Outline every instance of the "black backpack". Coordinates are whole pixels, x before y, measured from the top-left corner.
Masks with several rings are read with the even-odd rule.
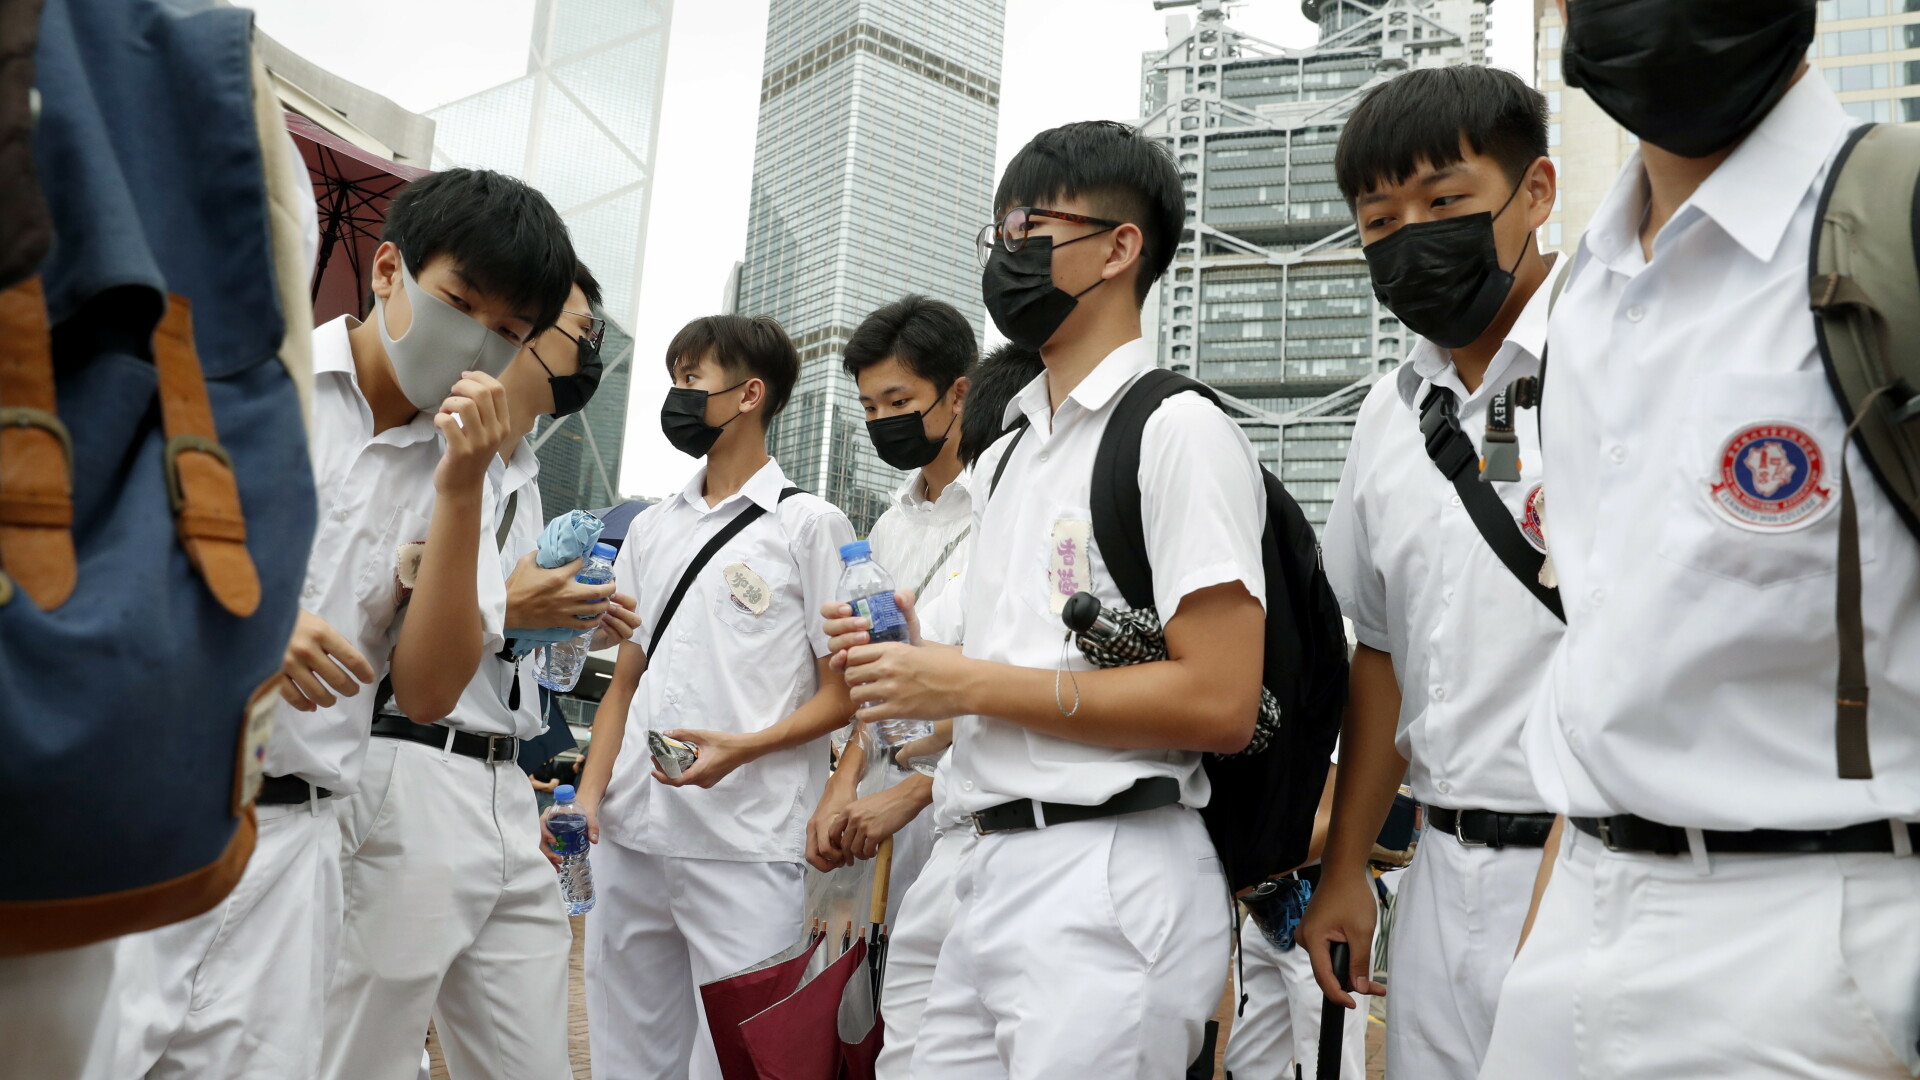
[[[1318,536],[1280,480],[1262,467],[1269,519],[1261,541],[1267,593],[1263,683],[1281,703],[1281,730],[1262,752],[1234,756],[1206,755],[1205,767],[1213,790],[1209,803],[1201,812],[1235,893],[1307,862],[1315,813],[1321,797],[1348,693],[1348,650],[1339,607],[1323,570]],[[1221,404],[1214,392],[1202,383],[1161,368],[1139,378],[1118,401],[1096,454],[1091,489],[1092,531],[1114,583],[1133,609],[1153,606],[1152,569],[1148,561],[1138,479],[1144,428],[1150,416],[1168,397],[1191,390]]]

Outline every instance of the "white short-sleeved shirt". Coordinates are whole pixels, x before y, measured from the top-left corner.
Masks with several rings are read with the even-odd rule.
[[[446,726],[480,734],[511,735],[524,741],[544,733],[547,724],[540,708],[541,695],[535,677],[535,656],[527,655],[517,665],[501,658],[497,647],[487,651],[451,715],[440,722]],[[521,557],[537,548],[544,517],[538,482],[538,459],[531,445],[523,440],[510,460],[503,464],[496,458],[490,472],[496,512],[485,521],[481,570],[497,565],[502,583],[509,578]],[[497,543],[497,531],[510,507],[513,515],[504,544]],[[514,680],[520,683],[519,709],[510,708]],[[502,622],[504,618],[505,591],[500,594]]]
[[[281,702],[263,766],[268,776],[296,776],[342,795],[355,791],[369,734],[376,686],[387,674],[404,612],[399,573],[400,547],[426,540],[435,501],[433,477],[445,447],[430,413],[420,413],[409,423],[374,435],[372,414],[359,388],[347,331],[354,321],[345,316],[314,329],[314,386],[310,449],[319,504],[319,518],[300,602],[301,608],[323,619],[363,654],[376,673],[376,682],[326,708],[302,714]],[[501,648],[505,585],[491,558],[493,537],[485,528],[477,585],[483,624],[483,654]],[[483,485],[482,523],[493,520],[493,483]]]
[[[665,786],[654,780],[646,731],[682,728],[747,733],[768,729],[811,698],[818,689],[817,660],[828,654],[820,607],[834,597],[841,568],[839,548],[854,536],[843,512],[811,493],[778,499],[790,481],[771,459],[737,493],[710,507],[702,496],[706,473],[703,465],[683,491],[636,518],[616,564],[616,580],[636,597],[641,623],[632,641],[644,650],[676,584],[697,552],[751,501],[767,512],[728,542],[695,577],[633,695],[622,745],[599,815],[606,836],[631,849],[658,855],[740,861],[798,861],[804,856],[805,826],[828,774],[826,740],[790,748],[745,764],[710,789]]]
[[[1845,422],[1826,380],[1808,305],[1809,246],[1818,198],[1837,147],[1853,123],[1818,73],[1808,73],[1674,214],[1644,259],[1637,233],[1648,203],[1642,162],[1633,157],[1593,218],[1553,317],[1542,427],[1552,476],[1546,527],[1570,623],[1527,729],[1526,748],[1537,786],[1549,807],[1583,816],[1624,812],[1683,827],[1821,829],[1886,818],[1920,819],[1920,548],[1844,434]],[[1845,451],[1859,508],[1873,780],[1839,780],[1835,747],[1839,463]]]
[[[875,522],[869,536],[876,560],[890,571],[899,587],[913,589],[925,580],[927,586],[916,595],[916,609],[923,638],[956,644],[962,639],[948,621],[957,616],[939,614],[957,607],[958,585],[966,566],[971,548],[973,513],[971,488],[974,477],[967,469],[943,488],[937,500],[926,499],[924,478],[918,471],[894,494],[894,504]],[[935,825],[957,821],[958,814],[951,804],[950,750],[941,754],[934,773],[931,812]]]
[[[1322,537],[1325,570],[1360,643],[1391,655],[1402,696],[1395,744],[1410,763],[1409,783],[1423,804],[1527,813],[1541,809],[1520,744],[1519,735],[1563,626],[1514,576],[1481,535],[1451,483],[1429,459],[1420,427],[1420,409],[1436,386],[1456,394],[1462,426],[1481,447],[1489,402],[1516,379],[1536,374],[1546,335],[1551,288],[1569,260],[1560,257],[1520,314],[1475,393],[1467,393],[1448,352],[1420,339],[1400,368],[1376,384],[1360,408],[1348,457]],[[1523,535],[1544,549],[1536,499],[1545,488],[1536,411],[1514,410],[1514,427],[1523,466],[1520,481],[1491,483]]]
[[[1094,456],[1118,398],[1154,364],[1146,342],[1136,338],[1108,355],[1052,412],[1044,373],[1024,388],[1007,407],[1007,421],[1023,415],[1029,422],[993,495],[975,499],[974,548],[965,577],[965,654],[983,660],[1051,671],[1060,663],[1065,629],[1052,598],[1075,590],[1092,592],[1104,606],[1126,607],[1090,534],[1090,491]],[[1154,570],[1155,607],[1163,621],[1172,621],[1184,597],[1203,588],[1236,580],[1265,605],[1265,582],[1260,543],[1266,520],[1265,491],[1250,442],[1226,414],[1199,394],[1184,393],[1165,400],[1145,425],[1139,477],[1147,551]],[[1076,742],[985,716],[959,718],[952,762],[960,810],[971,812],[1019,798],[1085,805],[1099,804],[1142,778],[1167,775],[1181,781],[1183,804],[1202,807],[1210,794],[1199,751],[1119,749]],[[1013,441],[1009,435],[976,462],[976,476],[991,477]],[[1071,647],[1066,661],[1074,671],[1092,666]],[[1063,564],[1062,544],[1073,540],[1074,560]]]

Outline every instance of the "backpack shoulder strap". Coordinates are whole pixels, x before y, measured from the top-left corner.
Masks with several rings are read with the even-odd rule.
[[[1546,587],[1539,580],[1546,557],[1527,541],[1491,484],[1482,482],[1476,465],[1479,455],[1457,419],[1455,399],[1451,391],[1436,385],[1422,404],[1419,421],[1428,456],[1455,490],[1476,527],[1493,552],[1523,586],[1562,623],[1566,620],[1557,588]]]
[[[750,503],[738,513],[695,554],[670,595],[656,623],[647,647],[647,657],[652,657],[667,627],[696,577],[722,548],[748,526],[765,514],[766,510],[757,503]],[[781,491],[778,502],[785,502],[788,498],[801,493],[801,489],[789,486]]]
[[[1014,451],[1030,425],[1023,420],[1014,426],[1013,435],[997,464],[989,485],[988,498],[991,498],[1008,466]]]
[[[1144,429],[1149,418],[1168,397],[1194,390],[1219,404],[1218,396],[1204,384],[1169,370],[1157,368],[1148,371],[1123,393],[1101,437],[1093,468],[1090,501],[1092,531],[1110,576],[1130,607],[1137,609],[1154,606],[1152,570],[1145,542],[1139,475]]]

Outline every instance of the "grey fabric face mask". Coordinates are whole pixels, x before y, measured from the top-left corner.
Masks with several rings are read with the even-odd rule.
[[[418,285],[401,256],[401,279],[412,309],[412,322],[404,336],[396,340],[388,330],[382,299],[375,295],[375,321],[398,383],[408,400],[422,411],[437,409],[465,370],[480,371],[497,378],[519,353],[519,347]]]

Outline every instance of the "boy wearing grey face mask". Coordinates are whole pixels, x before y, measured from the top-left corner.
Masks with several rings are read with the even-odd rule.
[[[394,779],[390,755],[375,763],[362,787],[377,682],[390,681],[394,706],[411,721],[426,725],[452,712],[482,656],[501,647],[504,599],[501,575],[481,559],[494,506],[488,471],[511,430],[510,407],[497,378],[525,342],[558,319],[577,265],[564,225],[543,197],[517,180],[484,171],[450,170],[417,181],[394,201],[370,272],[375,314],[365,323],[345,317],[315,330],[311,449],[321,511],[297,622],[280,677],[281,706],[265,751],[256,847],[240,884],[214,911],[150,934],[159,985],[170,995],[144,1021],[158,1054],[131,1075],[312,1077],[352,1035],[324,1046],[320,1023],[337,946],[354,953],[340,926],[344,895],[340,843],[356,851]],[[355,1075],[412,1074],[424,1021],[391,1059]],[[388,895],[389,918],[434,917]]]

